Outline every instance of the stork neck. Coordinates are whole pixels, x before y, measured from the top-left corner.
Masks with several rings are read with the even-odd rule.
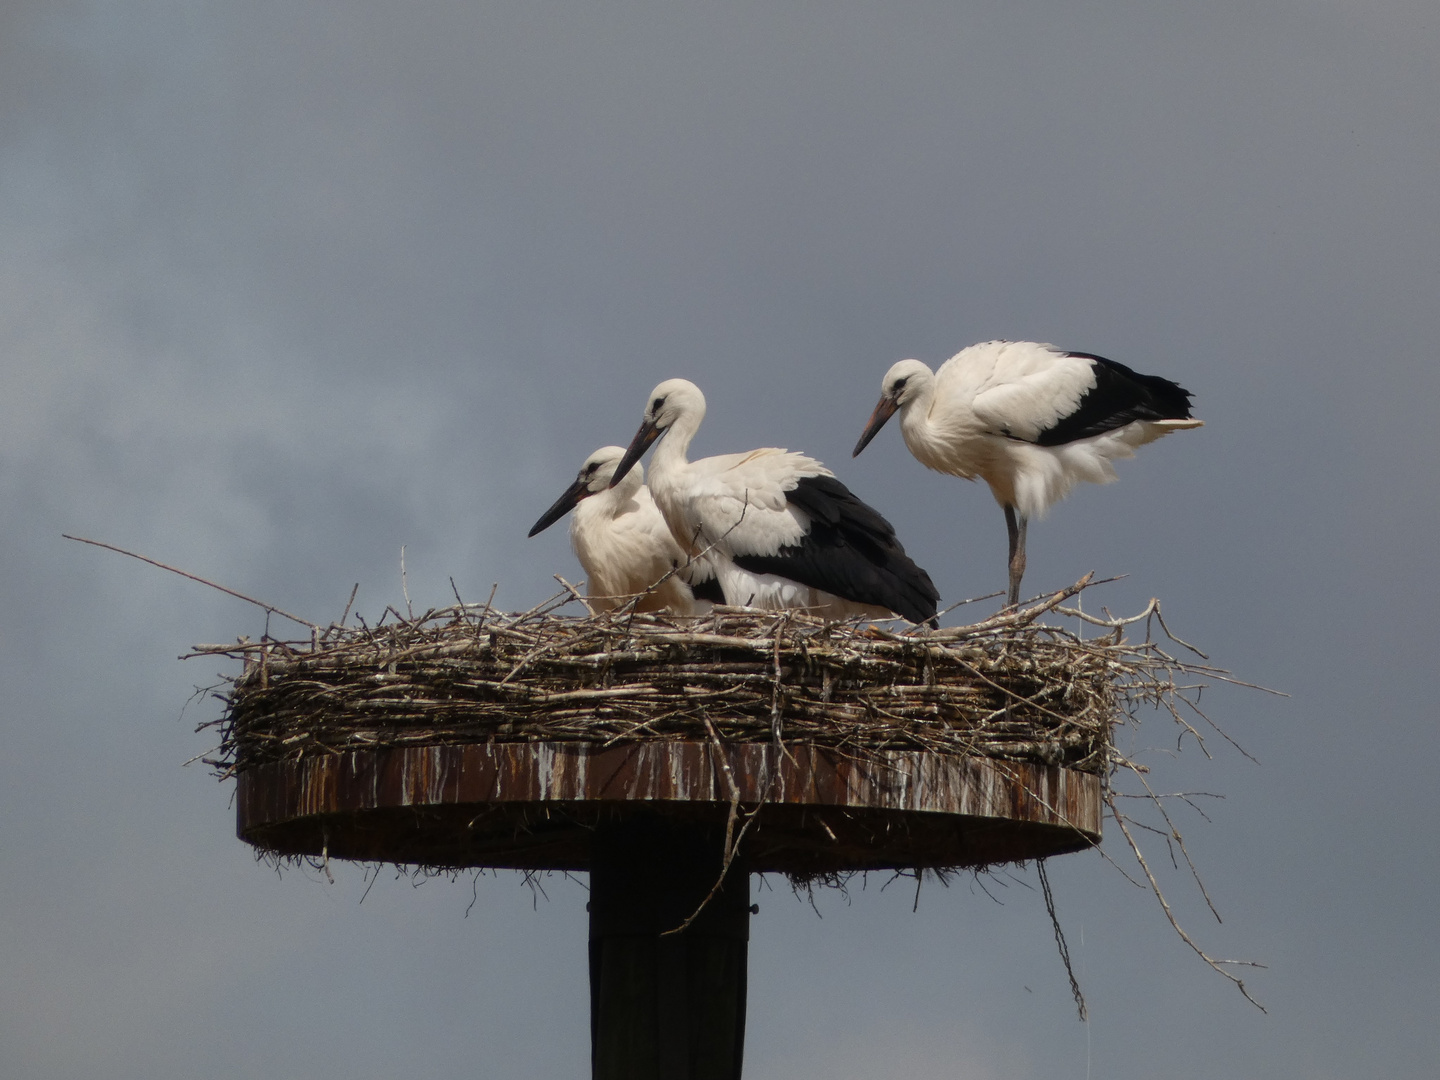
[[[688,448],[698,428],[701,417],[682,413],[662,436],[652,458],[651,469],[652,487],[657,477],[665,477],[688,465]]]
[[[632,469],[613,487],[607,488],[591,498],[597,498],[609,496],[608,502],[612,507],[612,513],[617,511],[632,500],[644,483],[644,475],[642,467],[637,463],[636,467]]]
[[[901,409],[901,425],[904,432],[909,438],[924,438],[929,435],[932,427],[931,413],[936,397],[934,376],[922,379],[914,396],[905,402]]]

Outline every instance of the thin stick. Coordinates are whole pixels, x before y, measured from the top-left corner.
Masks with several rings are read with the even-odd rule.
[[[199,576],[125,549],[103,542],[62,533],[62,538],[106,549],[130,557],[203,584],[311,629],[319,631],[320,627],[314,623],[289,613],[279,608]]]
[[[1147,878],[1152,893],[1156,898],[1172,927],[1184,942],[1211,968],[1236,985],[1243,996],[1263,1012],[1269,1013],[1247,990],[1242,980],[1225,969],[1222,965],[1245,966],[1260,968],[1265,966],[1251,961],[1222,960],[1211,957],[1201,949],[1181,926],[1173,913],[1138,844],[1126,825],[1127,819],[1119,813],[1112,800],[1107,798],[1112,813],[1132,852]]]
[[[1046,909],[1051,921],[1055,938],[1077,1007],[1080,1021],[1085,1022],[1088,1018],[1087,1005],[1074,971],[1067,943],[1057,915],[1052,892],[1045,867],[1046,859],[1040,858],[1036,864]]]
[[[559,582],[570,594],[572,598],[580,603],[586,608],[587,612],[594,613],[590,606],[586,601],[586,597],[579,592],[578,587],[569,582],[559,574],[553,574],[553,578]]]
[[[407,606],[407,613],[410,619],[414,619],[413,610],[408,592],[407,578],[405,560],[405,545],[402,545],[400,551],[400,565],[402,580],[402,590]]]
[[[740,806],[740,793],[727,760],[723,746],[708,716],[702,716],[727,784],[731,789],[730,809],[727,821],[724,854],[721,871],[715,883],[692,914],[674,929],[662,932],[660,936],[667,936],[683,932],[695,921],[722,886],[746,832],[758,815],[760,809],[759,805],[747,816],[738,833],[733,832]]]
[[[498,582],[492,584],[492,586],[484,608],[476,624],[476,641],[480,640],[480,635],[484,627],[486,620],[493,612],[492,604],[498,588]]]
[[[937,613],[933,618],[938,619],[963,606],[1004,595],[1004,590],[998,590],[989,594],[961,600],[954,603]],[[928,629],[925,623],[915,625],[914,631],[920,631]]]
[[[343,628],[355,598],[358,593],[359,581],[354,586],[338,624],[339,626]]]

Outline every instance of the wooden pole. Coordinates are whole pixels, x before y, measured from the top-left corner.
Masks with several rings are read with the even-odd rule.
[[[592,1080],[740,1080],[743,1052],[750,903],[748,870],[737,857],[723,884],[685,931],[669,934],[692,916],[718,879],[722,863],[723,829],[646,814],[600,826],[591,852],[590,949]]]

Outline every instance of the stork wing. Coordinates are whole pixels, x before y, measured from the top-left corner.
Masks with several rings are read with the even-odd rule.
[[[1190,416],[1190,393],[1170,380],[1137,372],[1122,364],[1090,353],[1053,354],[1053,359],[1040,368],[982,391],[975,398],[973,408],[978,418],[998,432],[1046,446],[1060,445],[1120,428],[1135,421],[1189,420]]]
[[[1097,384],[1091,359],[1066,354],[1041,346],[1032,346],[1024,352],[1009,348],[997,360],[993,374],[982,385],[973,399],[972,408],[977,418],[993,432],[1032,442],[1039,442],[1046,431],[1055,428],[1080,409],[1082,400]]]
[[[706,557],[702,556],[691,559],[681,567],[679,576],[691,587],[695,599],[710,602],[714,604],[722,604],[726,602],[713,563]]]
[[[773,554],[785,545],[799,542],[808,523],[792,511],[787,494],[803,477],[832,475],[821,464],[806,456],[771,447],[748,453],[706,458],[691,464],[688,474],[690,485],[688,513],[692,516],[691,528],[699,532],[696,542],[702,547],[712,542],[729,554]]]
[[[775,574],[853,602],[888,609],[917,624],[931,618],[937,611],[938,594],[928,574],[908,557],[889,522],[830,475],[803,477],[786,494],[792,506],[802,514],[808,526],[799,538],[771,552],[734,552],[734,564],[753,573]]]

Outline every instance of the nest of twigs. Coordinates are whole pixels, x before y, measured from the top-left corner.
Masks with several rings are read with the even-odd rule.
[[[696,620],[621,611],[578,618],[555,614],[571,597],[565,593],[529,613],[507,614],[483,605],[458,605],[412,617],[389,610],[379,624],[317,628],[308,640],[274,640],[197,647],[196,653],[232,655],[245,663],[226,691],[219,756],[209,760],[227,775],[276,760],[385,747],[507,741],[584,742],[603,745],[646,740],[706,740],[712,728],[724,742],[799,741],[862,756],[868,750],[908,749],[1026,761],[1106,775],[1117,764],[1111,730],[1141,706],[1160,706],[1193,732],[1176,707],[1184,676],[1197,670],[1150,641],[1125,641],[1122,620],[1095,620],[1063,605],[1086,585],[1084,581],[1031,607],[941,630],[865,622],[829,623],[797,613],[726,610]],[[1050,612],[1074,615],[1109,631],[1090,639],[1040,620]]]
[[[898,623],[827,622],[798,613],[724,609],[695,620],[621,610],[578,617],[556,613],[567,605],[584,603],[572,588],[519,615],[465,603],[417,615],[388,608],[379,622],[310,626],[309,638],[196,646],[193,654],[241,659],[242,672],[225,680],[223,716],[200,727],[220,727],[220,746],[204,758],[224,779],[268,763],[382,748],[506,742],[586,743],[598,747],[662,740],[810,744],[862,760],[869,751],[914,750],[1059,766],[1101,776],[1105,802],[1172,926],[1195,952],[1250,996],[1228,965],[1207,955],[1178,924],[1131,829],[1136,826],[1159,833],[1192,874],[1196,873],[1164,801],[1146,782],[1145,769],[1116,748],[1115,729],[1157,709],[1205,751],[1200,723],[1229,740],[1198,708],[1198,693],[1208,681],[1235,681],[1168,630],[1155,600],[1136,616],[1104,619],[1067,605],[1091,583],[1089,577],[1046,599],[966,625],[935,630]],[[1114,778],[1121,773],[1135,778],[1161,822],[1148,827],[1118,808]],[[1143,641],[1126,636],[1144,627]]]

